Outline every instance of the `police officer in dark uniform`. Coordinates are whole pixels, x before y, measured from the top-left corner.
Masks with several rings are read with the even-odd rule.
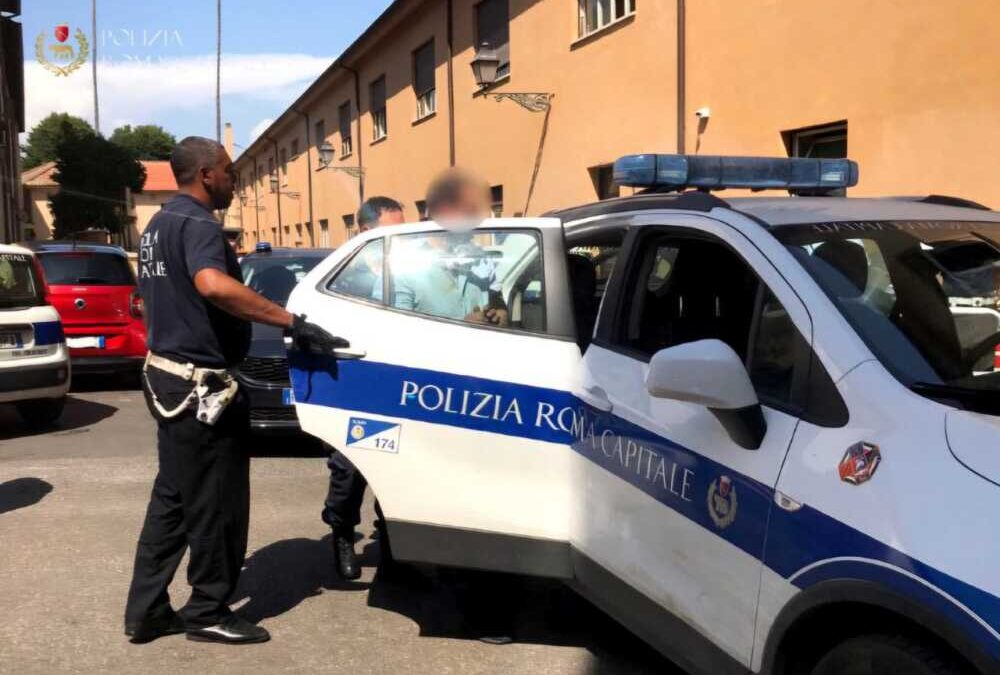
[[[248,408],[230,371],[245,357],[250,344],[251,321],[287,328],[297,348],[329,354],[348,344],[245,287],[237,258],[212,210],[230,206],[234,187],[232,162],[222,145],[206,138],[188,137],[176,146],[169,161],[180,190],[154,217],[140,239],[139,288],[145,304],[149,350],[143,380],[147,403],[157,423],[159,466],[139,540],[125,612],[125,631],[134,643],[145,643],[167,634],[186,632],[189,639],[230,643],[263,642],[270,638],[267,631],[230,612],[227,602],[235,587],[246,553],[249,507]],[[190,552],[187,578],[193,589],[188,603],[175,614],[166,591],[187,548]]]
[[[354,545],[355,527],[360,521],[360,512],[367,483],[362,475],[348,458],[335,448],[331,448],[327,463],[330,471],[329,487],[321,518],[332,528],[332,543],[336,562],[335,570],[342,579],[351,580],[359,578],[361,574]],[[405,220],[401,204],[389,197],[375,196],[365,201],[357,213],[357,221],[362,232],[384,225],[402,224]],[[352,278],[345,280],[354,289],[355,295],[374,298],[376,292],[381,293],[381,271],[360,268]],[[383,532],[381,541],[383,558],[387,558],[387,539]],[[380,531],[384,523],[379,513]]]

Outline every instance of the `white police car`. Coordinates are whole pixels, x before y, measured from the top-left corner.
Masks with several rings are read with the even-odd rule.
[[[42,427],[53,423],[61,414],[70,384],[70,364],[61,322],[55,309],[46,304],[43,278],[33,252],[22,247],[0,244],[0,403],[14,403],[21,417],[31,426]]]
[[[1000,214],[953,197],[848,199],[832,196],[721,199],[704,191],[674,192],[682,187],[782,188],[824,196],[857,182],[857,166],[845,160],[781,160],[643,155],[619,159],[615,175],[622,184],[650,187],[644,194],[561,211],[551,217],[486,220],[472,232],[443,231],[430,222],[375,230],[355,238],[314,269],[293,292],[289,307],[352,342],[337,361],[295,352],[290,355],[297,411],[304,430],[343,450],[366,476],[383,508],[396,558],[561,578],[688,670],[707,673],[996,673],[1000,647],[1000,376],[995,357],[1000,340]]]

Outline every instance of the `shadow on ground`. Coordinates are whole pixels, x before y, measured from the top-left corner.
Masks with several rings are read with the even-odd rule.
[[[9,440],[15,438],[28,437],[47,433],[72,431],[93,425],[111,416],[118,411],[117,407],[68,395],[66,402],[66,406],[61,416],[52,427],[40,429],[33,428],[24,423],[17,413],[13,405],[0,405],[0,440]]]
[[[141,387],[140,375],[136,373],[106,374],[78,374],[74,373],[72,378],[71,391],[83,393],[94,392],[121,391],[139,391]]]
[[[11,480],[0,484],[0,515],[14,510],[31,506],[41,501],[47,494],[53,490],[53,486],[45,480],[33,477],[25,477]]]
[[[248,558],[233,602],[248,600],[238,611],[254,623],[287,612],[303,601],[327,591],[368,591],[368,605],[403,615],[418,624],[421,636],[460,639],[509,639],[513,642],[586,648],[595,656],[594,672],[681,673],[678,669],[608,616],[558,582],[492,573],[397,564],[377,571],[372,583],[342,581],[335,575],[330,536],[317,540],[299,538],[280,541],[260,549]],[[378,564],[379,544],[373,540],[361,551],[360,563],[367,568]]]

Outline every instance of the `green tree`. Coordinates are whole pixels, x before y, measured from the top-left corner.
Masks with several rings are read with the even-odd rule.
[[[139,125],[134,128],[130,125],[125,125],[114,130],[110,138],[110,141],[130,150],[135,158],[141,160],[169,160],[170,154],[177,142],[174,136],[158,125]]]
[[[51,113],[32,128],[27,137],[27,141],[23,148],[23,169],[29,169],[56,159],[58,145],[70,137],[91,136],[96,135],[93,127],[84,119],[65,113]]]
[[[146,177],[145,169],[129,150],[97,135],[70,138],[60,144],[57,151],[56,168],[53,178],[60,186],[60,190],[49,198],[49,205],[54,217],[55,238],[62,238],[91,227],[106,229],[112,233],[120,233],[127,221],[126,187],[134,193],[142,192]]]

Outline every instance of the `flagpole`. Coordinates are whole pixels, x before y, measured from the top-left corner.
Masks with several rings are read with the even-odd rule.
[[[93,91],[94,117],[94,123],[95,131],[100,135],[99,109],[98,96],[97,61],[98,38],[97,31],[97,19],[96,0],[92,0],[92,69]]]
[[[221,4],[221,0],[217,0],[217,61],[216,84],[216,136],[217,142],[222,142],[221,105]]]

